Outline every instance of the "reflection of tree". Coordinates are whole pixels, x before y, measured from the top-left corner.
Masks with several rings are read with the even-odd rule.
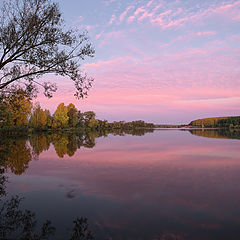
[[[96,145],[95,144],[96,133],[92,132],[88,132],[88,134],[87,132],[83,139],[83,143],[82,145],[87,148],[92,148]]]
[[[5,183],[7,180],[4,174],[2,173],[4,173],[4,169],[0,169],[0,201],[1,199],[1,198],[4,194],[5,196]]]
[[[12,139],[8,139],[8,140],[1,143],[1,154],[3,158],[2,165],[6,168],[10,168],[13,173],[17,175],[20,175],[30,166],[28,165],[32,158],[31,151],[30,147],[27,146],[26,141],[25,139],[14,140]]]
[[[77,150],[78,149],[82,146],[89,148],[91,148],[95,146],[95,134],[93,133],[80,134],[72,133],[64,133],[58,134],[60,133],[55,133],[52,135],[52,139],[55,150],[57,154],[60,158],[63,158],[66,153],[70,157],[74,155]]]
[[[73,134],[72,134],[68,135],[67,153],[69,157],[70,157],[74,155],[78,148],[77,136]]]
[[[50,137],[49,135],[38,134],[34,134],[29,137],[29,141],[33,151],[34,155],[38,156],[40,153],[49,149],[50,143],[51,142]]]
[[[51,222],[47,221],[42,225],[41,232],[37,234],[36,229],[37,221],[34,213],[27,210],[23,211],[19,209],[21,200],[17,195],[9,200],[4,201],[0,209],[0,235],[1,239],[9,239],[9,237],[14,237],[14,239],[24,239],[29,240],[31,239],[36,240],[47,239],[54,234],[55,228],[51,226]]]
[[[19,175],[23,173],[28,167],[29,162],[34,158],[36,158],[44,151],[48,150],[52,141],[55,150],[57,155],[62,158],[67,154],[70,158],[74,155],[76,151],[82,147],[89,148],[93,148],[95,145],[95,139],[102,136],[106,136],[110,133],[117,135],[123,136],[126,134],[141,136],[148,132],[153,132],[153,129],[132,129],[128,130],[115,129],[111,130],[88,131],[84,132],[66,132],[42,133],[33,134],[29,137],[29,141],[31,148],[27,145],[27,139],[18,137],[0,138],[0,166],[11,169],[12,172]]]
[[[236,139],[240,139],[240,132],[239,130],[227,129],[219,129],[215,130],[207,129],[203,130],[205,129],[196,129],[194,130],[190,130],[190,133],[194,135],[205,137],[211,138],[215,138]]]
[[[21,210],[20,206],[23,199],[18,196],[12,196],[9,200],[5,195],[5,185],[6,179],[2,170],[0,173],[0,237],[1,240],[13,239],[18,240],[47,240],[55,235],[55,228],[52,226],[51,221],[47,220],[41,227],[39,232],[37,229],[38,222],[35,213],[28,210]],[[81,217],[76,219],[73,223],[73,228],[69,238],[71,240],[93,240],[94,238],[91,232],[86,218]]]
[[[150,133],[154,132],[154,129],[150,129],[138,128],[139,129],[135,129],[125,130],[125,133],[128,134],[135,136],[142,136],[146,134],[146,133]]]
[[[63,158],[66,153],[67,155],[68,150],[67,145],[68,147],[69,141],[67,135],[59,134],[53,134],[52,138],[54,147],[57,154],[60,158]]]

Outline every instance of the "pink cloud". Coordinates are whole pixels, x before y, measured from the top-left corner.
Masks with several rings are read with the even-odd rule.
[[[123,21],[129,11],[134,8],[134,6],[131,6],[127,7],[127,9],[120,15],[119,19],[120,23]]]
[[[135,18],[138,18],[136,17],[142,14],[145,16],[143,17],[140,16],[142,19],[148,16],[149,13],[143,8],[145,7],[140,7],[136,9],[133,15],[128,17],[127,21],[128,23],[132,22]]]
[[[97,34],[95,38],[96,38],[97,41],[102,35],[103,35],[104,31],[102,31],[98,34]]]
[[[239,9],[240,1],[236,1],[230,4],[225,2],[218,4],[213,4],[206,7],[196,8],[194,11],[190,9],[186,8],[180,7],[178,2],[176,2],[174,8],[172,4],[165,4],[163,7],[160,3],[152,9],[151,6],[153,4],[152,0],[145,5],[137,8],[133,15],[128,17],[127,22],[130,23],[136,20],[141,22],[144,19],[148,18],[150,23],[156,26],[159,26],[164,29],[183,26],[187,23],[191,24],[195,23],[196,24],[200,24],[208,18],[213,17],[219,15],[223,16],[232,20],[238,21],[240,18],[240,11]],[[162,8],[161,12],[158,11]]]
[[[110,22],[109,20],[109,25],[113,24],[113,23],[116,19],[116,15],[113,14],[111,17]]]
[[[214,31],[206,31],[204,32],[197,32],[196,35],[199,36],[208,36],[206,35],[210,36],[208,35],[214,35],[217,33]]]

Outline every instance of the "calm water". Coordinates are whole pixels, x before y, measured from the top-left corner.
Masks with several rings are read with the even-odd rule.
[[[88,218],[89,228],[96,239],[157,239],[161,240],[206,239],[240,239],[240,146],[239,133],[233,132],[201,131],[157,130],[151,133],[141,133],[134,136],[129,134],[123,135],[110,135],[101,137],[91,134],[87,136],[65,135],[37,135],[27,138],[1,140],[1,151],[2,165],[8,174],[7,196],[0,201],[13,195],[18,195],[22,197],[20,209],[27,209],[36,213],[37,227],[41,225],[46,219],[50,219],[56,230],[55,236],[48,239],[68,239],[73,225],[73,221],[78,217],[84,217]]]

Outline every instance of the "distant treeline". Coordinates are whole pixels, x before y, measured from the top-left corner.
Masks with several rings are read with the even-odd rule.
[[[118,129],[127,131],[128,130],[136,129],[141,128],[154,128],[154,124],[145,122],[141,120],[134,121],[130,122],[119,121],[115,121],[111,123],[106,120],[102,120],[96,119],[96,114],[92,111],[82,112],[77,109],[74,104],[70,103],[67,107],[63,102],[59,104],[55,112],[51,115],[50,111],[46,109],[44,111],[41,107],[39,103],[37,103],[33,106],[31,100],[28,96],[24,91],[20,89],[11,94],[5,95],[0,96],[0,127],[2,131],[11,131],[15,130],[22,131],[26,131],[26,129],[34,131],[42,131],[55,130],[53,131],[68,129],[80,129],[83,131],[94,130],[99,131],[104,129],[110,131]]]
[[[229,128],[235,128],[239,129],[240,127],[240,116],[236,116],[232,117],[224,117],[206,118],[193,121],[189,124],[190,126],[201,127],[208,127]]]

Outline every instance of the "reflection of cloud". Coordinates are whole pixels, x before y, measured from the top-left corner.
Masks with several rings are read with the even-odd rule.
[[[42,154],[39,161],[31,166],[27,174],[40,177],[59,185],[58,181],[51,179],[60,179],[68,185],[74,183],[75,188],[69,191],[66,196],[74,199],[77,184],[83,194],[97,197],[99,199],[107,199],[118,203],[131,209],[136,215],[143,205],[147,204],[153,208],[161,207],[161,216],[170,216],[179,222],[182,218],[172,209],[186,209],[190,212],[202,211],[216,217],[224,218],[230,216],[236,205],[240,200],[239,188],[234,184],[240,181],[239,171],[240,167],[238,142],[227,140],[204,139],[190,135],[188,132],[166,130],[141,137],[111,137],[102,139],[93,150],[79,150],[76,156],[59,161],[51,154],[51,150]],[[111,148],[109,148],[109,142],[111,142]]]
[[[86,211],[94,220],[95,224],[103,231],[111,230],[118,234],[126,231],[132,233],[134,228],[138,234],[143,233],[139,230],[147,224],[149,233],[154,227],[157,229],[156,236],[163,236],[162,232],[167,236],[171,236],[170,232],[174,232],[171,226],[179,226],[182,232],[187,232],[191,229],[202,231],[203,229],[214,230],[225,229],[227,222],[239,223],[238,215],[234,214],[238,209],[240,198],[239,184],[240,178],[239,172],[240,168],[239,156],[240,152],[239,143],[233,140],[204,139],[192,135],[188,132],[175,130],[165,130],[141,137],[115,137],[101,138],[94,149],[81,149],[71,158],[67,157],[59,161],[52,148],[47,152],[41,154],[39,161],[33,163],[22,179],[30,185],[27,195],[31,202],[39,206],[39,202],[47,204],[42,200],[55,195],[58,191],[63,192],[62,185],[68,189],[67,197],[74,198],[77,189],[79,194],[77,199],[72,199],[70,208],[64,207],[61,211],[62,216],[66,213],[81,214]],[[66,199],[53,197],[54,201],[48,205],[66,206]],[[55,191],[53,195],[42,194],[40,199],[36,199],[36,189],[43,191]],[[15,182],[20,182],[17,178],[11,183],[15,188]],[[59,213],[59,208],[56,208],[57,216]],[[33,202],[31,196],[35,197]],[[136,237],[131,239],[140,239]]]
[[[154,202],[160,198],[164,198],[169,194],[173,194],[176,192],[183,191],[178,195],[182,203],[189,202],[188,198],[183,196],[188,194],[195,195],[197,203],[197,198],[201,190],[193,190],[194,186],[199,185],[203,185],[208,182],[210,189],[212,183],[215,187],[215,181],[220,178],[214,179],[212,173],[215,172],[214,176],[224,176],[220,173],[225,169],[226,165],[232,169],[240,167],[238,159],[239,154],[238,143],[228,141],[208,142],[204,139],[193,137],[187,132],[181,132],[161,131],[145,137],[110,137],[97,144],[93,151],[87,150],[79,150],[71,159],[66,157],[65,162],[55,160],[49,165],[46,171],[43,159],[50,159],[47,151],[42,154],[38,163],[38,168],[30,168],[33,174],[40,172],[45,175],[49,174],[54,177],[59,177],[63,179],[73,180],[76,185],[78,181],[82,190],[87,194],[98,195],[113,198],[122,201],[131,201],[140,197]],[[71,198],[75,190],[73,189],[67,193]],[[55,168],[55,164],[59,164],[59,172],[56,168],[53,172],[51,169]],[[111,149],[106,145],[108,141],[111,141]],[[175,186],[169,190],[165,190],[170,186]],[[159,187],[162,189],[162,193],[158,191]],[[176,136],[175,140],[170,136]],[[61,170],[67,164],[68,167]],[[205,174],[205,180],[201,178]],[[81,161],[78,159],[81,155]],[[41,168],[45,169],[43,173]]]

